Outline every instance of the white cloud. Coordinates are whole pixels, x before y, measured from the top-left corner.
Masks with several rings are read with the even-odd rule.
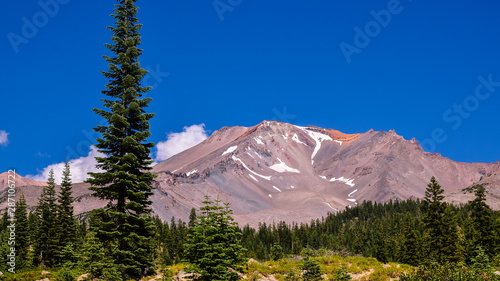
[[[8,137],[9,133],[5,132],[7,131],[1,130],[0,131],[0,145],[7,145],[8,141]]]
[[[156,146],[156,156],[154,165],[174,155],[200,143],[208,137],[207,133],[204,128],[204,124],[183,127],[183,132],[177,133],[168,133],[166,141],[159,142]],[[70,165],[71,177],[73,183],[79,183],[88,178],[87,172],[96,172],[100,171],[96,167],[97,163],[94,157],[105,157],[105,155],[97,151],[97,147],[91,146],[91,150],[87,156],[74,159],[69,161]],[[47,181],[50,170],[54,169],[55,183],[60,184],[63,170],[64,170],[64,162],[63,162],[47,166],[36,175],[27,175],[26,177],[39,181]],[[0,144],[2,144],[1,139],[3,131],[0,131]]]
[[[98,152],[96,146],[91,146],[91,150],[87,156],[76,159],[70,160],[69,163],[70,165],[71,179],[73,183],[80,183],[88,178],[87,172],[96,172],[101,171],[96,168],[97,163],[94,157],[106,157],[103,153]],[[63,172],[65,163],[61,162],[62,163],[53,164],[48,166],[42,170],[39,174],[35,175],[27,175],[27,177],[38,181],[42,181],[46,182],[50,171],[52,168],[54,171],[55,181],[57,184],[61,184],[62,172]]]
[[[198,144],[204,140],[208,137],[207,133],[204,128],[205,124],[201,124],[199,125],[185,126],[182,132],[178,133],[167,133],[167,140],[159,142],[156,146],[156,156],[155,160],[159,162],[164,160],[187,149],[192,147]]]

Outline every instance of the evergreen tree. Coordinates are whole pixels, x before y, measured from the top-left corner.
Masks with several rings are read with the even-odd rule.
[[[136,0],[119,0],[112,16],[116,21],[116,27],[108,27],[113,33],[112,39],[113,43],[105,45],[114,53],[113,57],[104,56],[110,69],[102,74],[110,81],[102,93],[107,97],[102,99],[105,110],[95,108],[95,112],[107,121],[106,126],[97,126],[94,130],[103,136],[97,139],[96,147],[108,157],[97,157],[98,167],[105,172],[88,174],[92,177],[86,181],[91,184],[90,188],[98,198],[109,201],[105,210],[93,214],[100,216],[99,225],[94,225],[96,234],[106,247],[117,241],[117,250],[108,250],[123,274],[123,278],[131,277],[137,279],[150,272],[154,255],[150,241],[154,234],[154,225],[149,216],[151,202],[149,198],[152,194],[152,182],[155,176],[150,172],[152,161],[149,154],[155,143],[148,143],[147,139],[150,135],[149,120],[155,115],[144,111],[152,99],[142,97],[150,88],[141,86],[141,81],[147,71],[140,67],[139,58],[143,51],[137,47],[141,44],[139,31],[141,27],[136,16],[138,9],[135,5]]]
[[[188,227],[189,225],[189,228],[191,228],[195,226],[195,224],[197,217],[195,208],[192,208],[190,212]]]
[[[445,263],[457,263],[463,261],[463,241],[461,233],[458,227],[455,215],[448,204],[446,205],[442,220],[442,243],[439,255],[440,256],[439,260],[442,264]]]
[[[338,267],[335,272],[335,281],[342,281],[351,280],[352,278],[348,271],[345,267],[341,266],[342,267]]]
[[[403,251],[401,255],[401,262],[405,263],[410,265],[417,266],[419,262],[419,253],[420,253],[418,236],[415,229],[415,225],[413,219],[409,213],[405,214],[405,219],[403,233]]]
[[[376,238],[374,257],[378,260],[384,263],[388,262],[388,255],[387,244],[385,234],[383,231],[378,231]]]
[[[36,265],[40,264],[51,268],[55,264],[59,248],[57,238],[57,231],[56,216],[58,207],[56,203],[56,197],[54,173],[52,169],[49,171],[48,185],[43,187],[37,208],[37,213],[40,223],[34,247],[35,251],[34,262]]]
[[[301,269],[304,271],[302,276],[304,281],[305,280],[312,280],[310,281],[322,280],[322,276],[321,278],[322,272],[320,266],[314,259],[310,259],[309,257],[305,257],[301,266]]]
[[[7,256],[11,254],[10,247],[12,246],[8,244],[9,240],[8,241],[10,234],[8,230],[7,232],[7,228],[2,228],[0,232],[0,271],[3,272],[7,272],[8,268],[12,268],[10,267],[12,266],[7,263],[10,262],[10,258],[11,257]],[[5,214],[8,212],[4,212],[4,216],[6,216]]]
[[[225,203],[225,207],[220,206],[220,200],[210,201],[208,194],[203,202],[204,206],[200,208],[201,213],[198,217],[185,245],[186,250],[185,257],[190,264],[189,271],[194,274],[190,277],[195,280],[239,280],[239,275],[233,270],[239,270],[245,261],[242,255],[243,249],[240,243],[241,233],[237,231],[237,225],[231,216],[232,212],[229,208],[229,203]]]
[[[75,250],[73,243],[67,243],[61,250],[60,256],[62,264],[63,267],[68,268],[72,268],[76,266],[78,262],[78,254]]]
[[[438,261],[439,257],[438,256],[443,244],[442,240],[443,236],[442,232],[443,228],[442,225],[443,219],[443,215],[446,207],[443,201],[444,197],[442,194],[444,191],[433,176],[431,179],[425,192],[424,203],[424,207],[425,213],[423,219],[425,227],[428,232],[430,240],[428,245],[431,247],[430,258]]]
[[[270,251],[270,255],[272,260],[276,261],[280,259],[284,256],[283,252],[283,248],[278,244],[274,244],[271,248]]]
[[[70,167],[68,162],[66,161],[62,179],[61,188],[58,200],[59,204],[57,220],[59,230],[58,235],[59,247],[64,248],[68,245],[75,242],[76,236],[76,225],[74,216],[73,212],[73,208],[72,185],[70,175]],[[60,254],[59,262],[61,263],[65,262]]]
[[[473,228],[474,226],[475,233],[474,237],[471,237],[475,246],[481,246],[485,254],[491,257],[497,253],[496,244],[496,236],[494,228],[494,221],[492,217],[492,211],[490,207],[486,204],[486,192],[484,186],[479,185],[475,192],[475,199],[472,201],[470,203],[472,210],[472,215],[471,213]]]
[[[490,273],[493,271],[488,257],[485,253],[481,246],[478,245],[476,248],[476,255],[472,260],[472,268],[480,272],[485,272]]]
[[[40,219],[36,210],[37,208],[35,207],[34,211],[31,211],[28,216],[29,232],[29,242],[30,240],[31,250],[27,253],[29,253],[29,257],[30,265],[35,266],[36,266],[41,263],[40,262],[38,253],[40,253],[36,250],[40,248],[38,247],[39,243],[38,235],[40,232]]]
[[[16,264],[16,268],[19,269],[25,268],[29,266],[29,235],[29,226],[27,214],[27,205],[26,200],[22,192],[19,199],[16,203],[15,214],[15,231],[16,235],[15,244],[16,253],[18,260]]]
[[[79,267],[85,272],[90,274],[87,276],[87,280],[99,279],[112,281],[115,280],[122,280],[121,275],[117,269],[117,265],[115,265],[113,261],[106,253],[101,242],[95,236],[94,232],[89,232],[86,237],[83,245],[82,252],[79,257]]]

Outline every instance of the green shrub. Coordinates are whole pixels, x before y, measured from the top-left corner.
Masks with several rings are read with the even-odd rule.
[[[271,257],[272,260],[276,261],[284,257],[283,249],[280,245],[276,244],[274,244],[271,249],[270,253]]]
[[[7,281],[33,281],[42,279],[53,276],[51,275],[53,274],[41,274],[42,270],[43,269],[39,269],[35,270],[32,270],[20,273],[18,273],[6,276],[4,280]]]
[[[338,281],[342,281],[351,280],[352,278],[351,276],[345,267],[341,266],[342,267],[338,267],[335,273],[335,278],[334,280]]]
[[[55,280],[58,281],[75,281],[76,279],[73,272],[70,268],[64,267],[62,269],[58,271],[55,275]]]
[[[317,280],[321,280],[321,278],[322,272],[319,264],[313,259],[309,259],[311,258],[307,257],[303,259],[303,263],[301,267],[301,269],[305,271],[303,274],[303,279],[306,280],[310,280],[312,281]]]
[[[475,270],[469,268],[463,267],[458,267],[451,265],[432,265],[430,266],[425,266],[419,267],[414,270],[404,274],[400,275],[400,281],[436,281],[447,280],[476,281],[488,280],[491,281],[500,281],[500,276],[493,273],[487,273],[485,272],[479,273]]]

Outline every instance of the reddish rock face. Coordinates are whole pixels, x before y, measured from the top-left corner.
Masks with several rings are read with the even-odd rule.
[[[471,195],[462,193],[462,189],[477,183],[487,183],[493,201],[489,203],[494,207],[500,207],[496,202],[500,200],[500,161],[495,163],[459,163],[436,154],[426,153],[415,140],[406,140],[392,131],[370,131],[360,134],[347,134],[334,130],[315,127],[300,127],[276,121],[265,121],[253,127],[224,127],[198,145],[171,157],[155,166],[153,172],[157,175],[152,210],[166,221],[173,217],[187,220],[191,209],[200,207],[206,193],[224,202],[230,202],[237,222],[256,226],[260,222],[270,223],[284,220],[288,222],[307,222],[367,200],[382,202],[393,199],[422,198],[430,178],[434,175],[444,189],[450,200],[456,203],[466,202]],[[87,184],[76,184],[74,188],[76,198],[75,209],[77,213],[88,212],[94,208],[103,207],[105,203],[90,196]],[[29,194],[28,204],[35,204],[42,188],[32,186],[24,188]]]

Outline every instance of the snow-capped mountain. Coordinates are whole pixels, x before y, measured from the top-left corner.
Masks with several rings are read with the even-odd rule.
[[[153,210],[163,218],[178,217],[186,219],[191,207],[198,207],[206,194],[218,197],[223,202],[229,201],[238,221],[255,225],[259,222],[298,221],[308,221],[359,203],[365,200],[381,202],[392,199],[422,198],[431,176],[435,176],[447,193],[457,192],[473,184],[489,173],[500,171],[500,163],[459,163],[436,154],[426,153],[415,140],[406,140],[392,131],[387,132],[371,130],[361,134],[347,134],[331,129],[324,129],[312,126],[302,127],[276,121],[265,121],[251,128],[239,127],[223,128],[195,147],[178,154],[155,166],[153,172],[157,174]]]
[[[438,154],[424,152],[416,140],[406,140],[392,131],[371,131],[355,134],[347,134],[331,129],[324,129],[313,126],[302,127],[276,121],[265,121],[253,127],[225,127],[215,132],[203,142],[156,165],[152,172],[158,175],[155,181],[152,210],[164,220],[169,220],[173,217],[187,221],[191,207],[199,208],[206,194],[225,202],[229,202],[239,223],[257,226],[259,222],[271,223],[283,220],[290,222],[307,222],[367,200],[382,202],[393,199],[422,198],[430,178],[434,175],[449,196],[449,201],[463,203],[471,199],[471,194],[466,194],[461,190],[478,182],[488,184],[488,203],[494,208],[500,208],[500,161],[495,163],[462,163],[453,161]],[[78,183],[73,185],[75,200],[75,214],[84,213],[96,208],[104,207],[106,202],[93,198],[86,183]],[[36,206],[42,187],[31,185],[19,187],[17,192],[24,192],[29,206]],[[0,190],[0,196],[5,196],[6,189]],[[0,202],[0,208],[4,208],[7,202]]]

